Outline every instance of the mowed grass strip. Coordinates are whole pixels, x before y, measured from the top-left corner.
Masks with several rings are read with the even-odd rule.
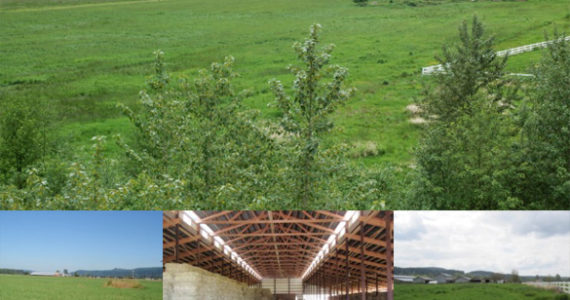
[[[395,295],[393,299],[402,300],[414,300],[418,299],[427,300],[479,300],[483,299],[504,300],[548,300],[569,299],[568,295],[560,294],[554,291],[532,287],[521,284],[474,284],[443,284],[433,285],[411,284],[396,284],[394,290]]]
[[[80,299],[91,300],[101,300],[105,299],[120,300],[157,300],[162,299],[162,281],[137,280],[141,287],[135,288],[128,288],[106,287],[106,284],[110,279],[71,277],[64,278],[56,277],[40,277],[20,275],[0,275],[0,299],[5,300],[20,300],[24,299],[45,300],[51,299],[72,300]]]
[[[149,2],[168,1],[166,0],[130,0],[125,1],[107,0],[90,1],[86,0],[70,0],[50,1],[39,3],[35,0],[27,1],[17,0],[19,1],[4,0],[3,11],[14,12],[56,10],[91,7],[101,6],[118,5],[139,4]],[[39,7],[32,7],[35,5],[39,4]],[[30,8],[24,8],[27,6],[33,6]]]
[[[477,14],[497,40],[497,51],[543,40],[544,32],[557,27],[570,32],[570,6],[567,0],[491,1],[439,1],[440,5],[423,5],[412,7],[399,0],[392,4],[380,0],[376,6],[358,7],[349,0],[221,0],[217,1],[183,0],[131,3],[122,6],[120,1],[89,1],[73,0],[51,1],[27,0],[20,6],[14,0],[2,0],[3,8],[0,12],[0,96],[7,99],[45,101],[57,114],[54,130],[90,124],[105,124],[104,120],[120,118],[119,112],[113,105],[118,102],[135,105],[139,90],[144,87],[145,77],[152,72],[152,51],[162,49],[166,54],[167,69],[172,72],[196,75],[199,68],[204,68],[230,54],[236,58],[235,70],[242,75],[235,82],[238,88],[249,88],[253,95],[245,101],[248,107],[260,110],[265,118],[276,118],[276,110],[267,105],[274,100],[266,81],[275,77],[290,87],[293,76],[285,69],[288,65],[297,63],[291,44],[305,37],[310,24],[317,22],[323,25],[323,42],[336,44],[332,62],[348,67],[350,71],[349,84],[359,89],[357,95],[333,116],[337,125],[326,142],[356,144],[376,143],[378,150],[375,155],[354,155],[356,160],[374,168],[385,162],[409,164],[422,127],[408,123],[410,117],[404,108],[419,95],[423,79],[419,74],[421,67],[436,63],[433,56],[439,52],[443,43],[456,40],[458,23]],[[511,70],[521,72],[536,59],[538,55],[526,55],[517,60]],[[90,145],[92,136],[92,131],[80,138],[80,144]],[[118,126],[115,133],[124,131]],[[100,132],[108,133],[107,127]]]

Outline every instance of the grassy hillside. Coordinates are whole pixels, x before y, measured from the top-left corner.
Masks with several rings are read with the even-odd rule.
[[[77,299],[94,300],[102,299],[121,300],[137,299],[143,300],[162,299],[162,281],[154,281],[138,280],[143,288],[123,288],[105,287],[106,279],[74,278],[38,277],[18,275],[0,275],[0,299],[7,300],[35,299],[38,300],[56,299],[67,300]]]
[[[474,300],[485,299],[508,300],[521,300],[526,299],[530,300],[541,299],[545,300],[552,299],[569,299],[567,295],[561,294],[548,290],[535,288],[519,284],[458,284],[436,285],[396,284],[394,291],[395,294],[394,299],[401,300],[424,299],[422,300]]]
[[[239,87],[251,89],[253,96],[245,101],[248,106],[260,110],[265,118],[275,117],[276,111],[266,105],[273,100],[266,81],[275,77],[290,85],[293,78],[285,68],[296,60],[291,44],[305,36],[311,23],[317,22],[323,24],[323,42],[336,44],[332,62],[348,67],[350,71],[349,83],[358,88],[356,96],[335,115],[336,127],[329,137],[329,141],[357,144],[374,143],[379,150],[377,155],[356,159],[370,167],[376,167],[385,162],[408,165],[412,158],[412,151],[421,129],[409,123],[405,108],[419,92],[422,79],[419,75],[420,67],[432,64],[443,43],[455,39],[460,21],[476,13],[497,38],[498,50],[543,40],[544,31],[551,31],[556,26],[561,30],[570,31],[570,5],[567,0],[493,1],[405,1],[377,1],[376,5],[357,7],[349,0],[270,0],[215,1],[185,0],[138,1],[84,0],[22,1],[0,0],[0,98],[45,103],[55,122],[51,131],[58,137],[58,144],[66,144],[75,154],[82,153],[81,146],[90,145],[92,136],[120,133],[128,137],[132,128],[115,107],[117,101],[133,105],[147,75],[151,73],[152,51],[160,48],[165,52],[169,70],[194,75],[201,69],[231,53],[236,59],[236,69],[242,76],[235,82]],[[535,52],[514,58],[511,71],[522,72],[540,56]]]

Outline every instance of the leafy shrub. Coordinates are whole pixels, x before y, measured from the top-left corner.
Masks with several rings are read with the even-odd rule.
[[[354,3],[359,6],[366,6],[368,2],[368,0],[353,0]]]

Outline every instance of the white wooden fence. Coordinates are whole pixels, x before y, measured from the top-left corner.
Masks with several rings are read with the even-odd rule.
[[[531,44],[513,48],[508,49],[496,52],[497,56],[514,55],[531,51],[537,48],[544,48],[556,41],[557,40],[548,41],[537,43]],[[435,65],[422,68],[422,75],[430,75],[437,72],[443,72],[444,70],[443,66],[440,63],[439,65]],[[570,36],[566,36],[563,40],[570,41]],[[511,74],[514,75],[521,75],[529,76],[528,74]]]
[[[525,282],[524,284],[541,288],[555,288],[567,294],[570,294],[570,281],[560,281],[556,282]]]

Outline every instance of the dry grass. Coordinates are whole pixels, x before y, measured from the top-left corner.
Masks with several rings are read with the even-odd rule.
[[[361,158],[375,156],[383,155],[386,151],[376,143],[372,141],[366,141],[364,142],[359,142],[353,143],[352,148],[349,153],[349,156],[353,158]]]
[[[140,289],[144,287],[136,280],[124,279],[109,279],[104,285],[104,287],[125,288],[133,288]]]

